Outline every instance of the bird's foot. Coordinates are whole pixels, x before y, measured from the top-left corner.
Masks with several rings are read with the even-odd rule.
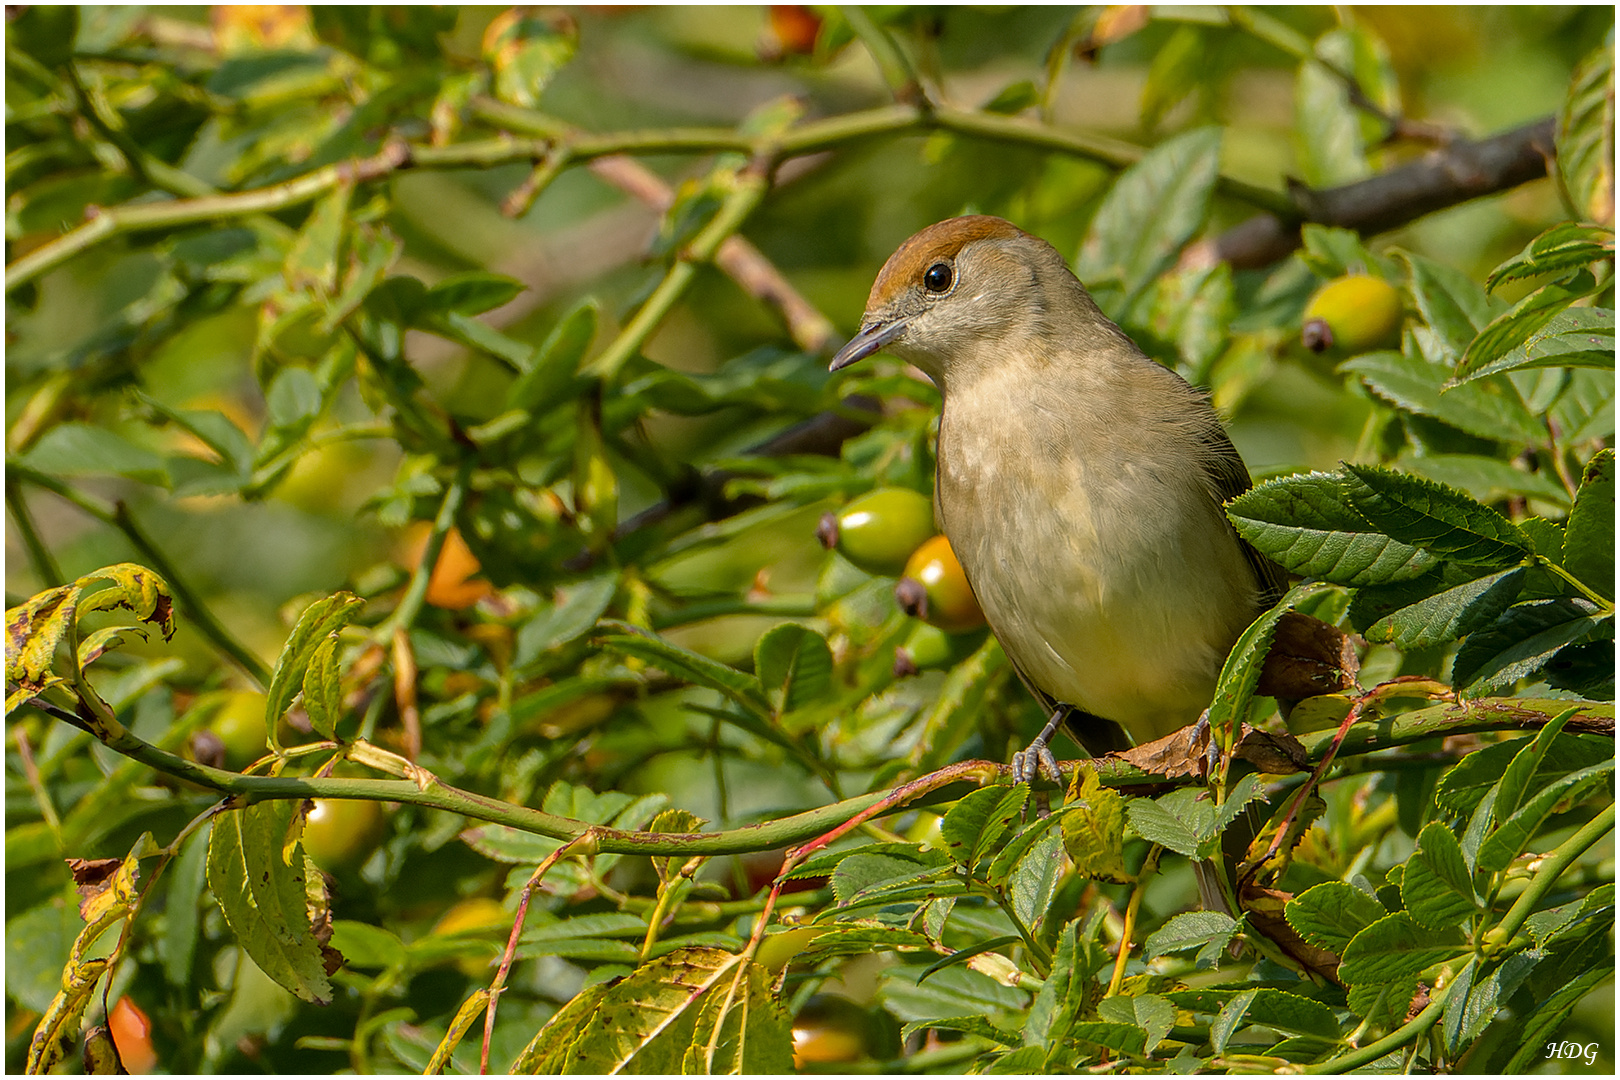
[[[1037,738],[1025,749],[1014,754],[1012,761],[1012,771],[1015,782],[1032,782],[1042,773],[1061,787],[1064,782],[1056,759],[1043,736]]]

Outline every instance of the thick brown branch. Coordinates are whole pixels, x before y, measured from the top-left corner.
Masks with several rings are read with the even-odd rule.
[[[1335,188],[1316,190],[1292,183],[1290,193],[1301,214],[1299,220],[1289,222],[1271,213],[1253,217],[1215,239],[1206,254],[1240,268],[1261,268],[1288,256],[1300,243],[1299,225],[1305,222],[1348,228],[1369,235],[1391,230],[1437,210],[1509,189],[1547,175],[1554,155],[1553,118],[1548,118],[1478,141],[1457,141],[1430,151],[1417,160],[1374,177]]]

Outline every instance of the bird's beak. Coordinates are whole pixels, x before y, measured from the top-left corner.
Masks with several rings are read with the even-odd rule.
[[[903,334],[909,322],[907,317],[899,317],[887,322],[875,322],[865,327],[836,354],[830,364],[829,371],[837,371],[880,351]]]

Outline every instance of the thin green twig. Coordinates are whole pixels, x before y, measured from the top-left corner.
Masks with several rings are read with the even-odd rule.
[[[462,464],[446,491],[421,556],[404,595],[390,617],[377,627],[372,636],[373,640],[386,647],[391,645],[397,630],[408,630],[418,615],[424,602],[430,581],[444,543],[462,503],[473,463],[469,460]]]
[[[53,588],[64,584],[66,580],[54,558],[40,537],[22,492],[8,475],[5,485],[6,502],[38,578],[44,587]]]
[[[5,288],[8,292],[36,278],[78,254],[118,235],[137,231],[219,221],[292,207],[310,201],[346,182],[371,180],[395,170],[410,161],[411,151],[402,141],[391,141],[375,156],[333,164],[286,182],[244,192],[158,202],[129,203],[97,210],[89,221],[11,263],[6,270]]]
[[[262,688],[270,684],[270,671],[265,662],[235,638],[214,615],[175,565],[137,523],[127,505],[120,500],[111,504],[72,487],[56,478],[13,460],[6,462],[7,474],[56,494],[98,520],[121,531],[139,553],[147,565],[164,579],[181,613],[199,632],[232,660]]]
[[[1499,923],[1486,936],[1487,944],[1503,945],[1509,942],[1549,893],[1559,884],[1563,874],[1585,851],[1613,829],[1615,820],[1615,806],[1611,802],[1605,809],[1550,854],[1543,857],[1533,879]]]
[[[743,171],[716,214],[685,248],[653,293],[605,350],[581,369],[581,374],[610,381],[629,359],[636,354],[689,287],[699,266],[712,260],[721,243],[736,231],[763,199],[768,187],[765,175],[757,168]]]
[[[917,73],[904,53],[885,29],[873,21],[864,8],[858,5],[844,5],[839,9],[855,35],[875,62],[884,81],[897,102],[922,106],[926,101]]]

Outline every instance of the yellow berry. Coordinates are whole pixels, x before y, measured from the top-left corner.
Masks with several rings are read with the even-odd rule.
[[[985,619],[962,568],[945,536],[937,535],[921,544],[906,563],[903,576],[896,589],[896,598],[902,609],[949,633],[960,633],[984,625]]]
[[[1361,274],[1340,277],[1322,286],[1305,307],[1301,342],[1314,353],[1331,349],[1340,354],[1358,353],[1398,343],[1403,313],[1400,295],[1392,285],[1380,278]]]

